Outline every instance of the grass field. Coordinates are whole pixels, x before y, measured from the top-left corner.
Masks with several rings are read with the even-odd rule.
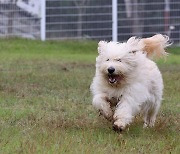
[[[4,154],[25,153],[71,153],[73,154],[78,153],[86,154],[91,153],[95,154],[118,153],[164,153],[168,153],[176,154],[180,153],[180,59],[180,48],[174,48],[168,49],[171,53],[165,62],[164,60],[157,61],[162,72],[165,86],[164,93],[164,98],[161,109],[159,113],[155,127],[150,129],[142,129],[143,122],[139,116],[135,121],[126,131],[121,134],[116,133],[111,129],[111,124],[101,117],[99,117],[97,112],[93,108],[91,104],[91,95],[89,91],[90,84],[95,71],[95,62],[97,42],[67,42],[44,42],[18,39],[0,40],[0,153]]]

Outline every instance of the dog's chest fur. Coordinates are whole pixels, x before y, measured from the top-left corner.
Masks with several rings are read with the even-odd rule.
[[[110,104],[111,107],[115,107],[120,101],[122,97],[122,95],[119,97],[113,97],[107,98],[107,100]]]

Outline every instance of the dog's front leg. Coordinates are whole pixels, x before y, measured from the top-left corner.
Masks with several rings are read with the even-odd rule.
[[[92,103],[95,108],[100,111],[100,115],[101,114],[107,119],[110,121],[112,120],[112,116],[113,114],[112,110],[110,106],[110,104],[107,99],[107,97],[103,94],[97,94],[99,95],[95,95],[93,99],[93,102]]]
[[[124,101],[122,101],[118,103],[113,117],[114,121],[113,129],[116,131],[120,131],[124,130],[126,126],[132,122],[133,118],[137,112],[138,110],[138,108],[137,108],[133,105],[131,103]]]

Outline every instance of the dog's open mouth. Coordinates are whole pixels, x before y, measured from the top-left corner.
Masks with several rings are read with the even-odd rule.
[[[110,74],[112,75],[108,75],[108,79],[110,84],[112,84],[116,83],[124,78],[122,77],[124,76],[120,75]]]

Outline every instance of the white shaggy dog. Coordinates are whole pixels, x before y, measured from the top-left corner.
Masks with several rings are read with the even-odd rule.
[[[91,91],[93,95],[93,106],[106,118],[113,121],[113,129],[117,131],[123,130],[127,125],[131,123],[133,119],[138,113],[142,113],[144,116],[144,127],[153,127],[161,103],[163,91],[163,83],[161,74],[158,68],[152,60],[148,59],[153,56],[156,57],[167,55],[164,49],[170,44],[168,43],[169,37],[158,34],[152,37],[143,39],[138,39],[132,36],[126,43],[110,42],[100,41],[98,45],[98,51],[99,55],[96,59],[96,72],[95,76],[91,85]]]

